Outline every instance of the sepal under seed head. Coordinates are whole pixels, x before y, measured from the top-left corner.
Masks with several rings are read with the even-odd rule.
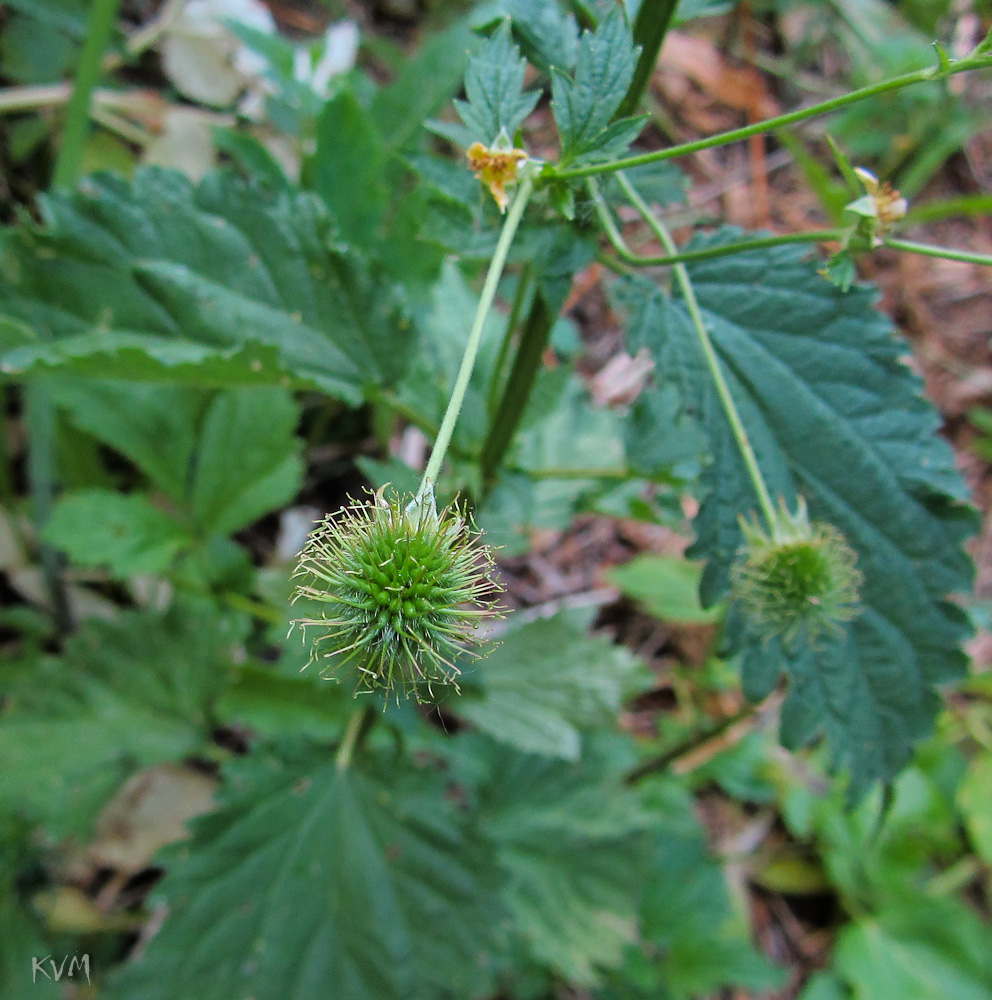
[[[840,629],[842,624],[858,614],[858,599],[862,576],[856,567],[856,555],[839,531],[833,525],[810,522],[805,502],[800,498],[794,514],[781,502],[774,521],[767,531],[756,522],[740,519],[745,541],[731,569],[732,594],[757,632],[767,638],[778,637],[791,641],[802,631],[811,639]]]
[[[318,602],[326,608],[318,617],[297,620],[306,641],[308,628],[317,633],[311,644],[311,662],[329,660],[325,670],[337,672],[352,664],[357,670],[357,691],[423,698],[425,690],[433,698],[433,684],[454,683],[459,673],[456,660],[468,647],[482,644],[477,631],[485,618],[497,614],[492,596],[499,588],[492,576],[495,567],[490,547],[478,544],[479,534],[455,506],[437,511],[431,492],[412,498],[385,494],[385,487],[363,502],[356,501],[325,519],[312,534],[300,555],[294,578],[299,581],[293,598]]]

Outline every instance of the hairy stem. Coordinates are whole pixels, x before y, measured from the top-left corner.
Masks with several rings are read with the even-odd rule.
[[[84,147],[89,124],[91,96],[100,74],[103,55],[109,41],[121,0],[94,0],[90,15],[87,32],[66,114],[66,120],[54,173],[53,186],[57,188],[71,188],[78,178],[82,163]]]
[[[781,245],[825,242],[841,240],[846,234],[847,230],[839,228],[763,237],[756,237],[695,251],[680,251],[660,256],[642,256],[631,251],[619,230],[597,185],[589,178],[588,185],[599,220],[620,261],[635,267],[667,266],[711,259],[757,249],[762,249]]]
[[[426,469],[418,491],[418,497],[424,496],[431,490],[441,469],[468,386],[478,351],[485,322],[492,305],[497,287],[505,265],[509,249],[533,189],[533,182],[530,175],[524,175],[505,220],[493,257],[490,263],[457,377]]]
[[[614,161],[562,169],[549,165],[544,168],[543,176],[549,179],[578,178],[608,173],[675,158],[710,148],[730,143],[831,112],[868,98],[916,84],[941,80],[961,72],[992,67],[992,57],[989,53],[977,51],[964,59],[901,75],[804,108],[710,137],[656,151]]]
[[[642,47],[630,87],[617,113],[617,117],[624,117],[632,114],[637,110],[658,60],[658,56],[679,0],[642,0],[633,25],[633,36],[635,44]]]
[[[941,247],[914,242],[895,239],[884,239],[883,246],[893,249],[933,257],[983,265],[992,266],[992,255]]]
[[[704,321],[686,266],[680,263],[674,265],[675,274],[714,385],[758,499],[759,505],[771,532],[775,523],[775,512],[771,497],[748,436],[734,401]],[[617,176],[624,193],[670,254],[675,254],[677,249],[665,225],[654,216],[649,207],[621,171]]]

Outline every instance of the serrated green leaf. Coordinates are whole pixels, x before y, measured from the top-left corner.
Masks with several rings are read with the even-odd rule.
[[[645,118],[625,119],[610,123],[625,96],[633,75],[639,50],[635,48],[623,8],[616,5],[594,32],[586,31],[581,38],[574,76],[570,77],[558,70],[552,75],[553,109],[562,148],[562,164],[573,164],[577,161],[618,156],[640,132]]]
[[[240,637],[240,625],[202,605],[167,613],[125,612],[113,622],[92,621],[68,642],[63,658],[43,660],[12,694],[8,708],[0,718],[0,757],[4,762],[4,779],[0,786],[0,811],[21,813],[32,822],[39,822],[54,836],[85,833],[95,813],[128,776],[140,767],[179,759],[201,747],[210,734],[212,701],[226,682],[231,644]]]
[[[373,124],[369,112],[364,109],[352,93],[344,91],[325,104],[316,124],[316,152],[314,162],[314,187],[329,207],[345,239],[362,247],[373,246],[386,208],[389,192],[383,177],[386,161],[386,143]]]
[[[326,749],[308,748],[292,754],[255,756],[234,769],[230,790],[221,809],[195,823],[195,831],[160,888],[169,906],[169,917],[144,956],[124,969],[108,989],[108,1000],[226,1000],[235,995],[260,1000],[304,1000],[327,996],[359,1000],[433,1000],[481,996],[489,992],[487,961],[501,911],[490,891],[492,859],[485,845],[471,835],[444,794],[444,781],[434,772],[390,761],[361,761],[341,771]]]
[[[157,508],[142,494],[121,494],[110,490],[92,489],[63,495],[58,501],[43,534],[49,543],[65,552],[73,562],[86,566],[107,566],[115,575],[123,577],[141,573],[160,573],[169,567],[177,553],[193,540],[175,519]]]
[[[46,387],[57,407],[65,413],[73,424],[125,455],[157,486],[178,504],[184,503],[196,444],[198,419],[203,403],[203,396],[179,386],[134,384],[115,381],[60,377],[47,380]]]
[[[294,433],[300,415],[291,393],[276,386],[233,388],[210,395],[176,386],[59,377],[49,382],[55,404],[68,413],[72,422],[128,457],[160,487],[202,533],[231,534],[292,499],[299,487],[302,474],[300,443]]]
[[[489,776],[480,793],[481,826],[496,846],[498,860],[509,876],[503,892],[514,919],[513,929],[533,958],[576,983],[588,985],[598,980],[600,969],[620,963],[625,945],[636,936],[639,889],[642,883],[645,840],[642,831],[650,821],[636,795],[622,784],[622,762],[615,759],[604,742],[588,747],[581,761],[571,765],[496,747],[488,754]],[[474,752],[486,758],[482,745]]]
[[[196,523],[207,530],[220,534],[230,534],[289,501],[299,489],[303,472],[300,445],[294,434],[299,417],[298,408],[291,395],[284,390],[273,387],[232,390],[218,394],[206,412],[200,434],[196,468],[189,496],[190,510]]]
[[[680,395],[675,387],[657,378],[638,395],[623,424],[624,449],[630,469],[651,478],[694,480],[698,477],[705,452],[705,438],[696,422],[686,415],[682,408]]]
[[[511,141],[516,130],[535,106],[540,96],[539,92],[524,93],[523,88],[526,65],[511,37],[509,22],[504,21],[492,37],[470,58],[465,78],[465,90],[467,101],[455,101],[455,108],[472,139],[490,147],[503,131]]]
[[[100,377],[112,372],[117,379],[129,381],[176,383],[201,387],[217,388],[229,386],[283,384],[291,380],[309,387],[315,384],[311,380],[298,378],[282,365],[275,346],[252,343],[240,347],[214,348],[195,343],[139,334],[98,332],[81,334],[54,341],[28,344],[1,351],[0,374],[15,377],[55,372]]]
[[[848,926],[841,933],[835,955],[835,967],[839,975],[852,986],[854,1000],[940,1000],[992,1000],[992,952],[989,948],[989,930],[969,908],[956,900],[932,897],[922,901],[916,898],[911,905],[883,913],[876,919],[865,919]]]
[[[49,195],[44,204],[45,227],[6,231],[0,258],[0,286],[4,313],[33,327],[43,343],[103,332],[124,337],[127,348],[136,348],[142,335],[152,336],[152,361],[165,340],[194,345],[223,357],[231,352],[265,351],[249,380],[256,383],[263,372],[276,382],[288,373],[356,403],[364,386],[390,379],[402,371],[410,340],[390,289],[351,251],[337,244],[327,213],[313,196],[246,185],[227,173],[208,176],[196,189],[179,173],[151,168],[137,172],[132,185],[102,174],[87,178],[76,193]],[[109,355],[104,377],[135,377],[133,356],[118,374]],[[280,375],[271,368],[271,350],[278,351]]]
[[[501,546],[508,555],[526,550],[531,532],[541,529],[563,529],[577,511],[584,508],[624,471],[621,420],[617,412],[593,408],[581,381],[571,372],[563,384],[556,379],[554,370],[542,372],[530,405],[535,406],[533,422],[526,413],[510,454],[510,462],[523,472],[503,475],[477,517],[491,544]],[[542,391],[547,389],[549,398],[542,401]]]
[[[528,60],[541,71],[548,72],[553,66],[569,72],[574,67],[578,52],[579,33],[574,15],[563,11],[557,2],[546,0],[504,0],[503,5],[506,14],[511,20],[513,32],[518,39]]]
[[[716,995],[721,988],[733,985],[760,992],[781,985],[779,972],[752,946],[746,918],[733,907],[726,873],[707,847],[705,834],[695,814],[693,799],[674,782],[654,782],[645,792],[645,802],[657,819],[641,893],[641,936],[646,949],[628,949],[624,967],[608,977],[608,988],[601,994],[602,1000],[677,1000]]]
[[[597,474],[615,474],[624,471],[623,448],[620,438],[621,420],[615,411],[594,407],[581,381],[573,375],[565,384],[557,404],[544,419],[534,424],[518,438],[512,451],[513,458],[520,468],[549,475],[556,469],[567,469],[572,477],[588,469],[590,479],[595,479]]]
[[[913,742],[930,729],[937,704],[934,686],[960,676],[965,662],[959,646],[967,630],[962,613],[946,597],[970,588],[971,566],[961,547],[975,524],[949,448],[937,435],[938,415],[920,396],[920,380],[899,360],[903,351],[886,320],[872,308],[873,292],[862,288],[843,294],[821,278],[803,250],[788,246],[699,264],[689,269],[711,337],[772,495],[807,498],[813,517],[837,526],[855,550],[864,580],[861,614],[839,636],[787,657],[779,647],[742,637],[744,683],[752,697],[768,694],[783,668],[793,681],[783,712],[783,736],[796,745],[825,730],[836,758],[850,769],[855,795],[874,780],[891,778],[907,761]],[[703,478],[709,492],[696,521],[699,542],[692,554],[708,559],[702,587],[707,604],[727,592],[729,566],[742,540],[737,516],[755,510],[756,498],[705,369],[698,343],[682,303],[644,289],[648,300],[633,331],[634,347],[648,345],[659,368],[679,387],[687,410],[699,419],[708,436],[713,460]],[[705,247],[739,237],[731,230],[693,243]]]
[[[484,693],[481,700],[461,699],[453,709],[498,741],[526,752],[576,761],[581,755],[581,729],[614,725],[624,696],[637,669],[637,661],[630,654],[603,637],[588,637],[583,621],[566,613],[528,624],[509,632],[479,666],[477,676]]]
[[[508,555],[526,550],[530,533],[540,529],[563,529],[574,515],[604,489],[604,483],[613,481],[624,472],[623,451],[620,434],[621,418],[613,411],[593,408],[587,392],[576,375],[570,374],[562,389],[554,384],[553,372],[544,372],[542,378],[548,388],[560,394],[553,408],[548,407],[543,417],[528,425],[526,415],[510,454],[511,462],[524,472],[504,475],[478,514],[478,519],[491,543],[503,547]],[[532,403],[541,398],[539,381]]]

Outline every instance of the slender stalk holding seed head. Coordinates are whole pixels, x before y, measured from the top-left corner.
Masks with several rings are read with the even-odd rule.
[[[455,384],[418,491],[418,497],[424,497],[431,492],[439,474],[464,400],[480,344],[484,325],[490,311],[512,242],[533,189],[533,179],[529,173],[525,173],[504,222],[496,248],[488,270]]]
[[[760,508],[770,531],[776,523],[776,514],[773,502],[745,428],[741,419],[707,329],[686,266],[680,263],[674,265],[675,274],[680,286],[690,318],[698,339],[709,371],[748,474],[756,493]],[[670,255],[677,253],[677,248],[665,225],[656,217],[621,170],[616,176],[625,194]]]

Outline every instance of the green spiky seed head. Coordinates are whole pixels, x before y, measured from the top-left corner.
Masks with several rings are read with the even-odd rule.
[[[757,631],[765,637],[781,637],[789,642],[802,631],[811,639],[840,629],[842,623],[856,617],[862,576],[856,567],[856,555],[839,531],[831,525],[820,523],[810,524],[806,503],[800,498],[796,513],[792,515],[782,500],[772,528],[767,532],[757,524],[740,519],[745,541],[731,569],[732,595]]]
[[[437,512],[432,494],[412,499],[385,495],[384,487],[365,502],[355,502],[326,518],[310,536],[293,577],[299,581],[294,596],[321,603],[326,608],[318,617],[298,620],[306,642],[314,630],[310,661],[331,660],[326,670],[337,672],[351,664],[357,669],[357,691],[413,696],[420,700],[426,691],[433,698],[433,685],[454,682],[459,672],[455,661],[467,648],[482,643],[477,633],[484,618],[497,614],[492,596],[497,590],[491,548],[477,543],[479,535],[455,506]]]

